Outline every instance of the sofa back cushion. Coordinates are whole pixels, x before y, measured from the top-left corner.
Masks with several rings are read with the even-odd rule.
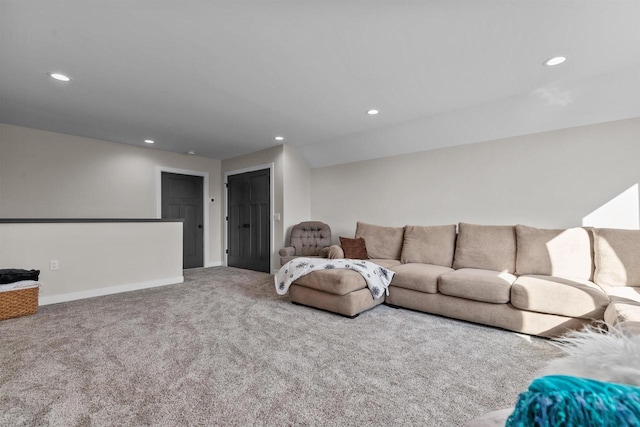
[[[541,275],[588,280],[593,280],[593,238],[590,230],[580,227],[565,229],[543,229],[522,225],[516,225],[517,242],[516,275]]]
[[[516,249],[516,235],[514,226],[478,225],[460,222],[459,226],[453,266],[454,269],[467,268],[473,268],[500,271],[515,273]]]
[[[364,238],[369,258],[389,259],[400,260],[401,252],[403,241],[404,231],[404,227],[389,227],[373,225],[361,222],[357,222],[355,238]]]
[[[456,233],[456,224],[451,225],[433,226],[416,226],[406,225],[404,231],[404,240],[402,248],[401,257],[402,263],[417,263],[430,264],[448,267],[452,266],[455,249]]]
[[[595,237],[595,267],[594,280],[596,284],[612,286],[640,286],[640,230],[631,230],[615,229],[598,228],[593,229]]]

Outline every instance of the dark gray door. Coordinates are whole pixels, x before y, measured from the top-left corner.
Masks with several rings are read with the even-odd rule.
[[[270,272],[270,210],[270,170],[266,169],[229,176],[227,185],[228,195],[228,213],[227,222],[228,234],[227,265],[257,271]]]
[[[203,267],[203,177],[162,172],[162,218],[184,218],[183,237],[183,268]]]

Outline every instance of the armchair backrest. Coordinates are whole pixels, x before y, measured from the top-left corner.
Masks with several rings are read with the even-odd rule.
[[[327,224],[317,221],[308,221],[297,224],[292,228],[290,240],[290,245],[294,247],[296,256],[304,256],[319,255],[319,251],[323,248],[331,245],[331,229]]]

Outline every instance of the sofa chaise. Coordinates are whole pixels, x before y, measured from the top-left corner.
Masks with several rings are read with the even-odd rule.
[[[355,238],[364,243],[368,260],[396,272],[387,296],[374,300],[360,274],[349,270],[316,271],[298,279],[289,289],[291,302],[318,308],[353,317],[382,303],[398,308],[405,308],[483,324],[533,335],[551,337],[603,320],[612,325],[624,324],[633,327],[640,327],[640,231],[576,227],[567,229],[543,229],[520,225],[513,226],[481,225],[462,223],[457,225],[388,227],[357,222]],[[341,245],[332,245],[328,253],[329,258],[350,258]]]

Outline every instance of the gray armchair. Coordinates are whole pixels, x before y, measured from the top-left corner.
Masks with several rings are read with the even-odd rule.
[[[281,266],[293,259],[297,257],[327,257],[328,249],[331,244],[331,229],[327,224],[317,221],[308,221],[297,224],[291,229],[290,246],[280,249],[279,253]]]

